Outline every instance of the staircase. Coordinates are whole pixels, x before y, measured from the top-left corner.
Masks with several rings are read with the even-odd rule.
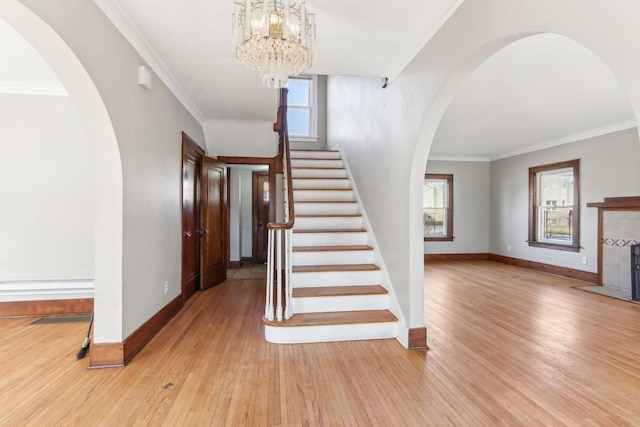
[[[363,219],[338,151],[301,151],[291,150],[291,159],[295,214],[292,261],[293,315],[291,319],[280,321],[265,321],[265,337],[267,341],[277,343],[302,343],[390,338],[396,337],[397,319],[388,309],[388,291],[380,285],[380,268],[373,263],[374,251],[368,244],[368,231],[363,228]]]

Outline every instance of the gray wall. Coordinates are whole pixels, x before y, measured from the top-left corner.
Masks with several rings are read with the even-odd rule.
[[[453,174],[454,190],[454,240],[450,242],[424,242],[424,252],[429,254],[480,253],[487,253],[489,249],[489,221],[490,205],[489,162],[434,161],[430,159],[427,164],[426,173],[443,174]]]
[[[587,202],[601,202],[605,197],[640,196],[640,145],[636,128],[619,132],[491,162],[490,178],[491,194],[490,253],[593,272],[597,272],[597,208],[586,208]],[[579,253],[531,247],[526,242],[528,235],[528,168],[571,159],[580,159],[580,215],[581,227],[580,244],[582,249]],[[587,265],[582,264],[582,257],[587,257]]]
[[[81,0],[70,0],[55,3],[39,0],[26,0],[22,2],[58,34],[80,62],[102,99],[114,131],[121,159],[123,184],[122,241],[122,282],[99,283],[96,264],[96,316],[94,340],[98,343],[122,342],[129,335],[181,293],[181,131],[185,132],[204,148],[203,128],[153,72],[152,90],[146,91],[138,85],[136,79],[138,66],[146,63],[93,2]],[[169,286],[169,293],[164,293],[165,281]],[[71,77],[61,76],[63,84]],[[77,94],[70,92],[72,101]]]

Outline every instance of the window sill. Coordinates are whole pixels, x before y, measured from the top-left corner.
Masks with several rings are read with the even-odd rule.
[[[437,242],[438,241],[453,241],[455,237],[451,236],[443,236],[441,237],[424,237],[424,241],[426,242],[433,241]]]
[[[529,246],[550,249],[566,251],[575,252],[580,252],[580,246],[557,244],[547,242],[535,241],[528,241]]]

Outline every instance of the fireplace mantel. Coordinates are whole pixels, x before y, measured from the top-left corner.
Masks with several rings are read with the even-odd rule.
[[[603,202],[597,202],[587,203],[587,207],[606,208],[640,208],[640,197],[616,197],[614,198],[605,198]]]
[[[640,196],[638,197],[617,197],[605,198],[603,202],[587,203],[587,207],[598,208],[598,284],[608,286],[618,286],[622,289],[630,288],[630,258],[627,247],[640,241]]]

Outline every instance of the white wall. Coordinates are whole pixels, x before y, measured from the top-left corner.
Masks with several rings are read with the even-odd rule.
[[[491,253],[592,272],[597,272],[597,254],[598,250],[597,229],[597,209],[585,207],[588,202],[601,202],[607,197],[640,196],[640,144],[636,128],[491,162]],[[528,238],[528,168],[572,159],[580,159],[580,252],[570,252],[528,246],[526,242]],[[581,257],[587,257],[588,262],[587,266],[581,263]]]
[[[94,279],[94,190],[93,171],[95,167],[92,148],[80,119],[70,98],[66,96],[14,95],[0,95],[0,196],[2,206],[0,215],[0,281],[32,281],[74,279]]]
[[[242,187],[241,194],[243,207],[241,216],[242,232],[242,258],[248,258],[252,256],[252,235],[253,231],[252,226],[252,208],[253,204],[252,195],[252,170],[242,170]]]
[[[489,162],[443,161],[429,160],[427,164],[426,173],[441,174],[453,174],[454,200],[454,240],[450,242],[433,241],[424,243],[424,254],[489,253],[489,221],[490,205]]]
[[[204,148],[204,135],[201,127],[160,80],[152,72],[152,91],[146,91],[137,84],[137,69],[144,61],[97,7],[95,3],[82,0],[70,0],[52,6],[50,2],[39,0],[26,0],[22,2],[54,30],[71,49],[90,77],[101,97],[115,131],[122,164],[123,190],[122,272],[121,289],[119,282],[105,283],[102,293],[96,281],[96,313],[94,341],[98,343],[120,342],[180,294],[181,246],[181,204],[180,200],[181,180],[181,132],[184,131]],[[164,295],[164,282],[169,282],[169,293]],[[72,100],[81,95],[70,92]],[[95,213],[100,218],[101,210]]]
[[[235,262],[240,261],[242,248],[241,243],[242,230],[241,229],[240,213],[242,208],[241,195],[241,177],[240,170],[236,168],[230,168],[230,172],[228,176],[230,192],[228,200],[230,213],[229,218],[229,226],[230,232],[229,239],[230,251],[229,255],[230,261]]]
[[[465,1],[407,67],[385,90],[380,87],[380,80],[351,77],[328,77],[328,147],[341,146],[349,164],[377,239],[408,328],[424,326],[424,285],[422,225],[422,182],[432,140],[444,112],[467,76],[494,53],[509,44],[526,36],[544,32],[554,32],[568,37],[590,49],[610,68],[629,96],[636,118],[640,112],[640,52],[632,41],[640,39],[640,27],[636,24],[640,12],[640,3],[634,0],[623,0],[605,3],[595,0],[540,1],[514,0]]]
[[[206,138],[208,155],[213,156],[267,157],[272,158],[277,154],[278,144],[277,134],[273,130],[273,124],[276,120],[275,112],[278,104],[274,102],[274,121],[262,121],[219,119],[208,119],[203,122],[203,127]]]

